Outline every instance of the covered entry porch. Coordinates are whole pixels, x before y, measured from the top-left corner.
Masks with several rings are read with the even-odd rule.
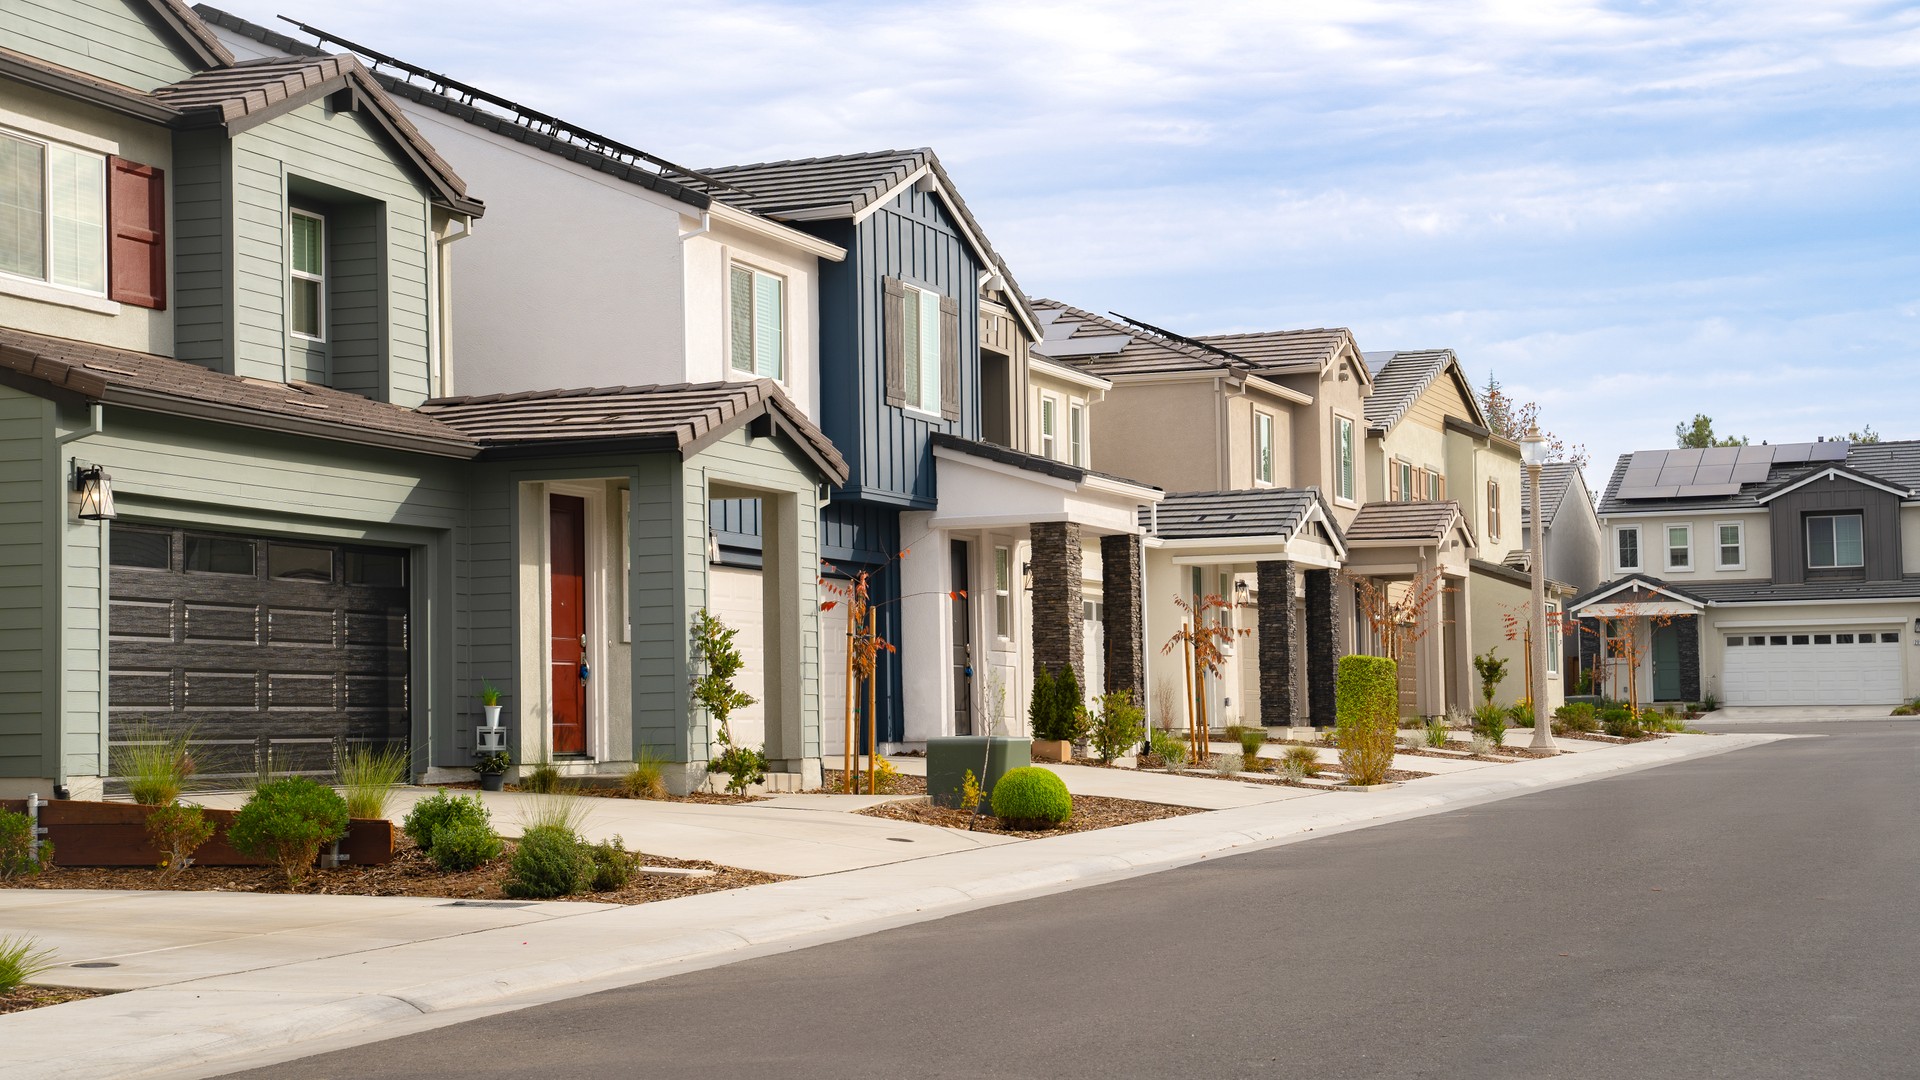
[[[1446,501],[1378,502],[1364,504],[1345,531],[1349,549],[1346,570],[1353,587],[1355,652],[1394,658],[1399,667],[1402,718],[1441,716],[1451,709],[1469,710],[1474,699],[1472,661],[1474,646],[1467,612],[1472,610],[1470,562],[1477,544],[1456,502]]]

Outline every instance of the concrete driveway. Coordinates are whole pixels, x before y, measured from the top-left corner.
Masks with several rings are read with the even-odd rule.
[[[1753,725],[1850,722],[1888,718],[1893,705],[1844,706],[1750,706],[1726,707],[1688,722],[1690,726],[1702,728],[1742,728]]]

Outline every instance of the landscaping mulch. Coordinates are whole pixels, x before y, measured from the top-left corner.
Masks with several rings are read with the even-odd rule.
[[[758,795],[739,795],[703,791],[680,795],[669,795],[657,801],[704,804],[742,804],[763,801],[768,796]],[[558,793],[563,794],[610,798],[633,798],[620,785],[574,781],[564,783]],[[454,782],[434,786],[450,789],[474,791],[481,790],[477,782]],[[518,785],[504,785],[504,792],[529,793],[527,789]]]
[[[57,987],[21,986],[10,992],[0,993],[0,1015],[101,996],[107,991]]]
[[[986,812],[976,816],[960,809],[937,806],[929,802],[903,802],[886,804],[857,811],[862,815],[943,827],[1032,838],[1095,830],[1201,812],[1191,808],[1095,796],[1072,795],[1073,815],[1066,823],[1054,829],[1035,831],[1010,829]]]
[[[923,775],[896,774],[889,790],[881,791],[881,795],[926,795],[928,791],[927,780]],[[805,792],[807,794],[848,794],[843,785],[844,771],[836,769],[823,770],[823,782],[820,788]],[[864,793],[865,775],[864,772],[857,774],[855,793]]]
[[[171,878],[162,878],[157,870],[144,868],[94,868],[54,866],[37,875],[0,880],[0,888],[203,891],[332,895],[441,897],[451,899],[508,899],[503,889],[514,844],[510,839],[502,857],[472,871],[453,873],[441,872],[420,849],[401,836],[392,861],[384,865],[311,870],[299,887],[289,890],[279,869],[268,867],[191,867]],[[636,873],[626,888],[609,892],[581,894],[558,899],[631,905],[785,880],[784,876],[699,861],[645,855],[643,866],[712,870],[712,877]]]

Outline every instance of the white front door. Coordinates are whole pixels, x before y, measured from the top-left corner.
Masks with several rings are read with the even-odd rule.
[[[712,565],[709,569],[710,609],[715,617],[737,631],[734,641],[745,663],[736,681],[737,687],[755,699],[755,704],[734,713],[729,722],[730,731],[736,745],[758,747],[764,745],[765,723],[765,681],[764,614],[762,599],[762,576],[760,571]]]
[[[1083,602],[1083,643],[1084,655],[1081,680],[1083,691],[1090,702],[1096,701],[1104,692],[1104,622],[1102,601],[1086,598]]]
[[[1898,629],[1796,629],[1783,632],[1724,634],[1723,674],[1726,705],[1816,705],[1897,704],[1905,698],[1902,668],[1904,634]]]

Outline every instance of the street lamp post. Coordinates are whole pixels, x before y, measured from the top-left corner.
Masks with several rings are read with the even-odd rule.
[[[1528,475],[1530,528],[1529,533],[1530,557],[1530,643],[1532,683],[1529,689],[1533,704],[1534,726],[1531,748],[1551,753],[1558,752],[1550,728],[1546,691],[1547,681],[1546,664],[1548,627],[1546,621],[1543,526],[1541,515],[1541,472],[1549,452],[1548,442],[1534,425],[1521,440],[1522,458]]]

